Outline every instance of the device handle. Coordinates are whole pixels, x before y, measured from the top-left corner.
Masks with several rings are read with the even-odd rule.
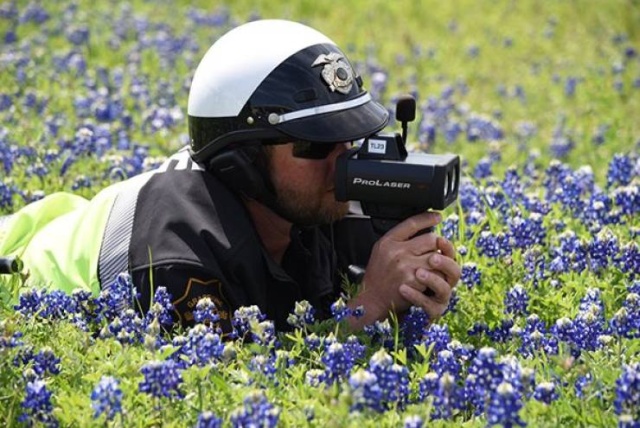
[[[0,257],[0,274],[15,274],[21,272],[23,268],[23,262],[17,257]]]

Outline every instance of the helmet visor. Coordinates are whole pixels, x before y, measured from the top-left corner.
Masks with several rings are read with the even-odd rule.
[[[298,140],[310,141],[316,143],[333,143],[348,142],[361,139],[373,134],[384,128],[388,122],[389,114],[383,106],[369,98],[367,101],[351,108],[342,109],[338,104],[335,110],[331,111],[332,104],[324,107],[330,107],[315,114],[312,110],[308,115],[303,114],[296,118],[296,111],[290,116],[286,114],[281,116],[281,121],[274,127],[279,131]]]

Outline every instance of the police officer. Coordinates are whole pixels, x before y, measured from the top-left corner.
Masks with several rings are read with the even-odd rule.
[[[188,120],[191,143],[157,169],[104,189],[91,202],[70,194],[54,194],[24,208],[7,220],[0,238],[0,255],[19,255],[30,273],[30,281],[67,290],[81,286],[95,293],[109,286],[120,272],[129,271],[145,308],[155,287],[165,286],[173,296],[177,322],[189,324],[197,301],[206,295],[215,302],[225,330],[235,308],[256,304],[281,329],[287,328],[286,319],[296,301],[308,300],[323,318],[329,316],[329,307],[339,294],[343,268],[355,262],[366,266],[360,292],[347,303],[351,307],[364,306],[365,316],[349,320],[354,329],[418,304],[433,318],[443,314],[460,273],[452,244],[434,233],[418,234],[423,229],[434,226],[441,220],[438,213],[425,213],[407,219],[381,237],[375,235],[368,221],[348,217],[349,204],[336,201],[334,194],[335,159],[355,141],[380,131],[388,123],[388,111],[373,100],[344,53],[326,36],[307,26],[285,20],[262,20],[241,25],[221,37],[205,54],[195,73],[189,95]]]

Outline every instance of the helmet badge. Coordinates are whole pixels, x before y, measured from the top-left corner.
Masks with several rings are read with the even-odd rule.
[[[345,61],[343,56],[335,52],[330,52],[332,53],[319,55],[313,63],[312,67],[320,65],[324,65],[321,74],[327,84],[332,92],[338,91],[343,94],[348,94],[351,89],[353,81],[353,71],[350,65]]]

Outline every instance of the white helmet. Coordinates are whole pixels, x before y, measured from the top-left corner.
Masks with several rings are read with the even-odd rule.
[[[303,140],[312,143],[331,143],[346,142],[364,138],[381,130],[388,123],[388,112],[384,107],[372,100],[370,94],[363,89],[362,78],[358,76],[347,58],[334,42],[316,30],[298,23],[282,20],[259,20],[242,25],[230,31],[215,42],[202,59],[195,73],[189,94],[188,109],[189,132],[194,159],[199,162],[208,160],[229,146],[250,142],[271,143]]]

